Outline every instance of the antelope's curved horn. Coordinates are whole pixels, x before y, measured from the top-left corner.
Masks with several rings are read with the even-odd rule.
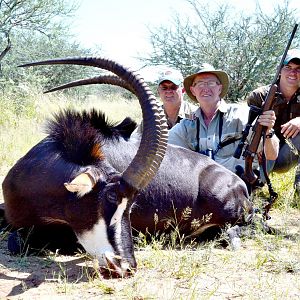
[[[136,93],[142,110],[143,120],[143,131],[139,148],[135,156],[127,168],[123,173],[123,179],[129,184],[138,190],[143,188],[149,183],[156,173],[164,156],[167,146],[167,136],[168,134],[166,120],[163,112],[149,88],[142,78],[137,74],[132,71],[113,61],[101,58],[85,57],[87,58],[72,58],[48,60],[21,65],[24,67],[43,65],[68,64],[90,66],[104,69],[110,71],[118,76],[130,85]]]
[[[84,85],[97,84],[108,84],[118,86],[128,90],[129,91],[135,95],[137,95],[136,94],[132,87],[125,81],[121,79],[117,76],[109,75],[101,75],[103,76],[99,76],[91,78],[83,79],[75,81],[70,82],[50,89],[44,92],[47,93],[65,89]]]

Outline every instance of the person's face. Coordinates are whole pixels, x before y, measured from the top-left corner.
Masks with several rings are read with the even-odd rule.
[[[204,74],[200,74],[195,77],[193,83],[190,88],[191,93],[194,95],[200,104],[208,103],[213,104],[217,104],[220,99],[220,95],[222,90],[222,86],[217,76],[211,73],[202,73]]]
[[[300,65],[292,62],[289,62],[287,65],[283,66],[281,70],[281,74],[280,83],[290,87],[294,87],[296,91],[300,86]]]
[[[182,97],[182,89],[181,87],[174,84],[173,82],[169,81],[163,81],[158,87],[158,93],[163,103],[166,104],[170,103],[175,104],[181,105]]]

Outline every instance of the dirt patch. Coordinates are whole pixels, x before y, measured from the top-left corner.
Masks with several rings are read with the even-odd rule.
[[[83,275],[83,270],[85,262],[84,258],[64,257],[49,258],[29,257],[23,258],[10,256],[5,250],[5,242],[1,243],[0,266],[0,299],[7,297],[7,299],[32,299],[53,298],[64,293],[64,282],[80,282],[81,284],[88,281],[87,277]]]

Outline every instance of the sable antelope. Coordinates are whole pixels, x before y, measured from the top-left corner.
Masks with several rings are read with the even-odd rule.
[[[142,107],[144,128],[141,140],[129,137],[137,124],[128,118],[118,125],[109,124],[104,115],[94,110],[88,112],[62,111],[48,122],[48,136],[34,147],[11,168],[3,183],[6,219],[14,228],[29,227],[33,225],[37,228],[45,226],[50,227],[56,224],[67,224],[75,233],[79,241],[86,251],[98,258],[101,264],[107,265],[123,277],[136,268],[131,231],[131,226],[138,231],[148,232],[163,231],[169,218],[179,218],[186,209],[190,208],[190,214],[181,227],[182,233],[189,235],[198,235],[208,227],[243,224],[253,211],[245,184],[239,177],[204,155],[168,144],[166,153],[166,128],[163,112],[157,107],[155,99],[142,80],[133,73],[113,62],[95,58],[69,58],[33,63],[26,66],[45,64],[72,64],[85,65],[109,69],[121,78],[103,76],[70,84],[68,86],[93,83],[111,83],[125,87],[138,96]],[[209,214],[210,218],[195,229],[191,225],[193,220],[202,220]],[[154,220],[155,213],[158,221]]]

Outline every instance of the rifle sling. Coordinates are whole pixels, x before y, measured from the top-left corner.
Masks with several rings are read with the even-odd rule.
[[[265,179],[267,184],[270,197],[268,201],[268,202],[263,209],[264,209],[263,214],[266,220],[270,219],[269,212],[270,209],[273,204],[278,197],[278,195],[274,190],[272,186],[272,184],[268,175],[267,166],[267,162],[264,149],[265,147],[265,145],[266,135],[264,131],[263,136],[263,146],[262,157],[262,161],[260,164],[260,165],[262,168]]]
[[[239,136],[235,137],[232,137],[225,141],[219,143],[217,149],[218,150],[230,144],[235,142],[236,141],[240,140],[242,138]]]

